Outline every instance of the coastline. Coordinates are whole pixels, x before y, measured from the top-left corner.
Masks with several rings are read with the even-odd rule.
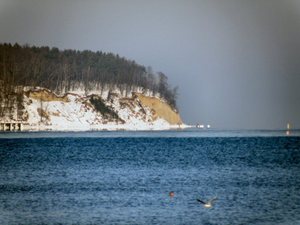
[[[44,88],[37,88],[33,89],[28,87],[25,91],[22,102],[23,108],[23,112],[22,117],[18,116],[18,106],[13,107],[13,113],[9,114],[2,118],[0,129],[2,131],[76,131],[127,130],[133,131],[164,130],[190,128],[190,126],[183,123],[178,112],[162,99],[153,96],[140,93],[132,92],[131,96],[127,97],[118,92],[104,93],[90,94],[67,93],[61,96],[57,95],[53,92]]]
[[[41,131],[42,132],[46,131],[61,132],[73,132],[96,131],[153,131],[176,130],[181,130],[193,127],[193,126],[185,124],[176,125],[172,125],[165,123],[148,124],[144,123],[146,124],[107,124],[95,125],[85,126],[87,125],[78,126],[78,124],[76,124],[72,126],[63,126],[57,127],[59,126],[43,125],[45,124],[39,125],[23,125],[22,131],[21,129],[20,132],[37,132]],[[12,131],[8,131],[6,132],[10,132]]]

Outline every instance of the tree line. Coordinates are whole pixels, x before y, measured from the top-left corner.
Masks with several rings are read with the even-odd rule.
[[[167,76],[163,72],[154,73],[151,68],[140,65],[133,61],[112,53],[107,53],[100,51],[95,52],[88,50],[81,51],[75,50],[60,50],[54,47],[52,48],[46,46],[40,47],[15,44],[5,43],[0,45],[0,80],[3,84],[3,91],[9,93],[15,86],[38,86],[47,88],[58,93],[63,93],[70,90],[75,89],[77,84],[83,84],[86,91],[91,90],[97,86],[101,88],[112,88],[116,87],[122,91],[129,92],[137,88],[149,89],[154,94],[158,94],[163,98],[174,108],[176,108],[177,88],[171,88],[168,82]]]

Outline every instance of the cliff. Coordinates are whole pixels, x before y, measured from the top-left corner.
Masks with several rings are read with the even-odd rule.
[[[147,107],[153,110],[154,113],[153,116],[154,119],[161,118],[165,119],[167,122],[173,125],[177,125],[182,124],[182,121],[178,112],[171,108],[169,104],[164,101],[161,100],[161,99],[154,97],[146,96],[142,94],[138,93],[136,95],[139,100],[144,107]]]
[[[133,92],[127,97],[118,92],[107,91],[106,93],[97,94],[97,91],[84,94],[79,91],[69,92],[62,95],[58,95],[48,89],[42,88],[28,88],[17,96],[22,101],[11,105],[9,112],[4,113],[0,118],[1,122],[22,122],[22,130],[69,130],[73,131],[80,130],[116,130],[120,129],[129,130],[158,130],[182,127],[183,123],[177,111],[173,109],[163,100],[157,97],[152,96],[148,96],[142,93]]]

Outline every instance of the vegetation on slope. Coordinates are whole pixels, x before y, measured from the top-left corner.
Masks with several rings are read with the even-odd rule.
[[[111,53],[105,53],[100,51],[94,52],[87,50],[83,51],[71,50],[60,50],[56,48],[28,46],[29,45],[21,46],[17,44],[0,44],[0,79],[4,84],[3,92],[8,93],[13,92],[15,86],[38,86],[47,88],[58,93],[62,93],[75,88],[79,83],[84,85],[85,90],[90,90],[97,86],[103,88],[107,87],[110,88],[117,87],[122,91],[130,91],[137,87],[148,89],[155,94],[157,93],[169,103],[174,108],[176,108],[176,103],[177,89],[172,89],[168,84],[166,75],[160,72],[155,74],[150,67],[147,69],[143,66],[139,65],[135,62]]]
[[[111,119],[111,118],[116,120],[120,120],[120,119],[117,113],[112,109],[105,105],[105,104],[101,98],[93,95],[90,99],[91,104],[93,105],[96,110],[102,114],[103,118],[107,119]]]

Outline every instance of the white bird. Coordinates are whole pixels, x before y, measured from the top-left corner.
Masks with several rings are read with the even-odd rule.
[[[214,197],[214,198],[206,202],[203,201],[199,199],[196,200],[201,203],[202,203],[205,208],[211,208],[212,207],[215,200],[217,200],[217,197]]]

